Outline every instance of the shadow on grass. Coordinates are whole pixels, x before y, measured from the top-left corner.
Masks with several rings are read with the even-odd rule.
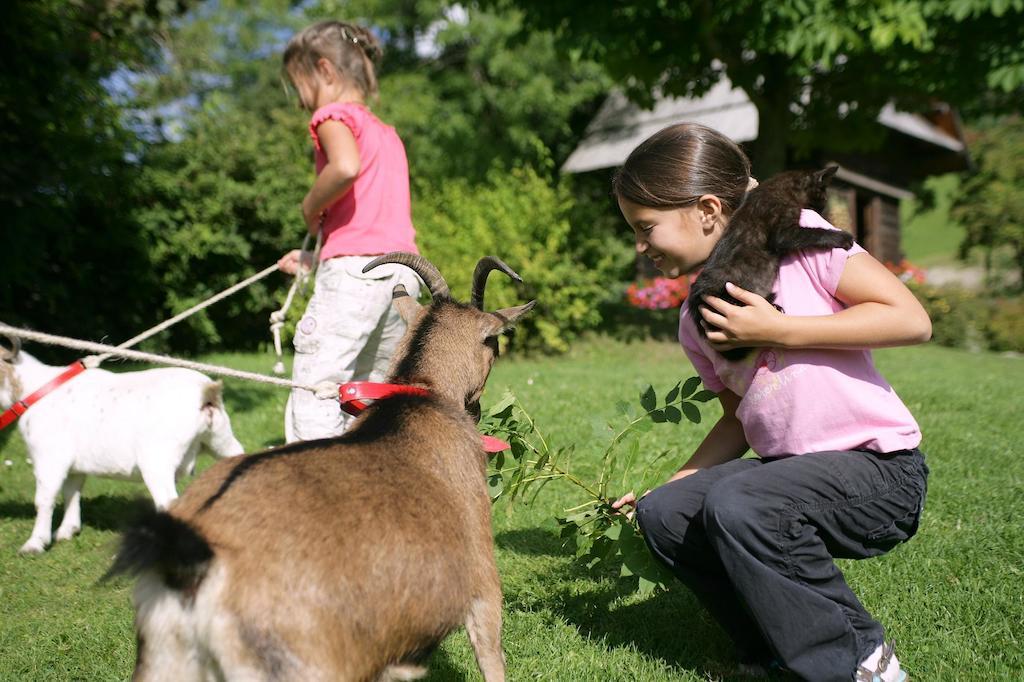
[[[83,526],[98,530],[111,531],[120,531],[152,507],[153,503],[149,498],[139,497],[128,497],[109,495],[100,495],[95,497],[84,498],[81,503]],[[0,518],[35,520],[36,514],[34,504],[26,501],[0,501]],[[55,532],[64,515],[64,505],[60,504],[53,511],[53,532]]]
[[[635,582],[617,579],[612,572],[592,572],[579,562],[574,561],[548,576],[552,583],[565,586],[554,592],[545,603],[549,609],[567,622],[577,627],[581,635],[593,641],[602,642],[609,648],[634,648],[643,655],[672,667],[724,680],[744,680],[749,678],[734,673],[737,663],[732,644],[691,592],[680,583],[673,584],[668,591],[660,591],[642,600],[630,598]],[[572,552],[562,547],[562,539],[554,532],[540,528],[500,531],[494,541],[499,548],[527,555],[570,556]],[[523,601],[514,591],[506,590],[505,604],[514,605]],[[581,580],[596,585],[594,590],[580,590]],[[767,679],[780,680],[793,679],[775,674]]]
[[[453,663],[447,653],[440,647],[428,660],[426,664],[428,667],[428,675],[422,679],[432,682],[462,682],[467,679],[467,675],[458,667]],[[474,679],[479,676],[475,671],[468,676],[468,679]]]
[[[502,549],[512,551],[520,554],[538,556],[563,556],[567,552],[562,545],[563,541],[556,533],[540,528],[501,531],[495,535],[495,545]]]

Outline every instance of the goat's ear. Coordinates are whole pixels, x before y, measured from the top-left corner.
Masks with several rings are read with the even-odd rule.
[[[394,287],[392,297],[392,302],[401,317],[407,324],[411,324],[418,314],[422,307],[418,302],[409,295],[404,285],[399,284]]]
[[[531,301],[528,303],[520,306],[503,309],[487,314],[487,318],[483,325],[482,334],[484,339],[495,336],[515,326],[519,319],[528,312],[536,305],[536,301]]]

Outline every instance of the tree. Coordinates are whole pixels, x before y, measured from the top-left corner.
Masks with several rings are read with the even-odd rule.
[[[514,0],[533,26],[558,31],[558,44],[600,62],[635,101],[649,105],[656,90],[668,95],[700,96],[724,76],[746,93],[759,112],[761,133],[751,149],[761,174],[769,174],[784,167],[787,148],[808,149],[826,142],[830,148],[856,148],[881,142],[874,121],[881,107],[890,101],[907,110],[920,110],[937,98],[974,111],[1003,109],[1019,103],[1024,84],[1024,3],[1020,0],[874,0],[854,3],[829,0],[737,0],[721,3],[703,0],[685,3],[657,3],[641,0],[607,3],[601,8],[571,0]]]
[[[145,244],[128,218],[134,190],[135,169],[129,158],[138,151],[138,137],[125,124],[123,108],[111,97],[111,83],[121,65],[129,63],[141,68],[154,62],[157,51],[153,37],[186,7],[184,2],[146,2],[42,0],[0,4],[0,147],[4,151],[0,169],[0,214],[2,218],[0,258],[0,309],[6,323],[34,324],[45,330],[96,338],[104,334],[116,339],[133,332],[152,315],[148,299],[158,285],[150,272]]]
[[[202,4],[179,20],[163,41],[165,64],[140,86],[135,104],[149,113],[178,104],[175,126],[163,125],[142,153],[141,194],[133,215],[147,238],[152,266],[163,286],[158,304],[168,315],[206,297],[298,245],[304,232],[297,206],[313,178],[306,115],[282,89],[280,53],[292,30],[327,15],[369,24],[385,43],[385,60],[380,69],[381,101],[371,105],[383,120],[396,127],[409,152],[415,220],[424,252],[447,270],[469,273],[487,243],[516,251],[525,267],[528,235],[543,235],[553,253],[528,265],[552,265],[532,277],[532,285],[561,290],[542,298],[553,303],[580,292],[597,295],[601,278],[611,268],[608,248],[597,248],[565,223],[573,202],[554,180],[554,161],[572,150],[574,125],[579,131],[610,82],[596,64],[562,57],[550,32],[523,33],[521,13],[515,10],[467,11],[443,3],[364,0],[339,4],[329,0],[293,8],[286,0],[222,1]],[[168,337],[172,346],[194,350],[216,346],[243,347],[266,338],[266,316],[278,291],[272,278],[177,326]],[[534,348],[561,349],[577,330],[596,324],[597,315],[578,299],[557,311],[564,330],[526,324],[519,332],[519,340]],[[578,289],[554,282],[555,275],[565,278],[570,264],[586,273]],[[561,271],[547,260],[556,256],[564,261]],[[470,232],[478,237],[472,244],[462,238]]]
[[[1024,118],[1014,116],[982,128],[971,146],[976,168],[960,184],[952,203],[951,216],[965,227],[966,233],[959,250],[964,257],[974,248],[982,248],[986,253],[986,265],[991,268],[991,252],[1003,246],[1013,253],[1015,267],[1019,270],[1020,282],[1024,282]]]

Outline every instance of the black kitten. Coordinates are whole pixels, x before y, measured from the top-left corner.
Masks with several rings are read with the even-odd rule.
[[[835,165],[820,171],[787,171],[774,176],[746,194],[746,198],[730,219],[727,229],[714,248],[688,294],[689,310],[699,333],[707,337],[698,308],[703,304],[702,295],[714,295],[736,305],[743,305],[726,293],[725,283],[729,282],[774,302],[772,290],[782,256],[803,249],[851,248],[854,238],[845,231],[820,228],[806,228],[799,225],[800,210],[806,207],[823,214],[826,204],[828,186],[837,169]],[[727,360],[736,361],[745,357],[752,348],[736,348],[721,352]]]

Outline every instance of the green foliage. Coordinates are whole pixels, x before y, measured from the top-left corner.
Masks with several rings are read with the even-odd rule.
[[[988,341],[988,345],[992,350],[1005,351],[1024,352],[1024,298],[1017,297],[1008,299],[998,299],[993,302],[985,329],[985,334]]]
[[[621,477],[621,489],[628,489],[627,481],[632,481],[634,490],[645,490],[653,486],[659,474],[653,467],[667,452],[649,461],[638,474],[639,435],[648,432],[658,424],[678,424],[684,419],[696,424],[701,422],[701,414],[697,405],[713,398],[714,394],[706,390],[698,391],[701,379],[692,376],[684,382],[677,382],[660,400],[653,386],[649,386],[639,395],[639,407],[621,400],[616,408],[626,423],[620,428],[607,423],[607,433],[614,433],[600,457],[600,476],[594,484],[588,484],[571,471],[570,464],[574,446],[553,447],[536,426],[535,421],[511,391],[489,409],[481,424],[483,431],[509,440],[511,454],[499,453],[492,459],[488,474],[488,486],[493,501],[504,498],[511,504],[530,495],[531,501],[550,480],[562,480],[572,484],[589,499],[564,511],[564,515],[557,518],[561,537],[589,571],[613,570],[620,578],[637,578],[637,590],[644,596],[657,587],[667,588],[673,579],[671,573],[653,558],[646,546],[635,518],[612,508],[608,491],[610,482]]]
[[[758,110],[762,134],[751,150],[761,174],[770,174],[784,166],[787,146],[852,150],[882,143],[883,130],[874,123],[880,108],[891,100],[908,110],[924,110],[935,97],[974,110],[1014,110],[1024,85],[1024,6],[1019,0],[963,0],[957,3],[892,0],[885,2],[836,3],[829,0],[740,0],[724,3],[653,3],[642,0],[612,3],[597,11],[590,5],[569,0],[516,0],[534,26],[559,30],[565,52],[580,53],[601,63],[635,100],[649,105],[656,90],[672,95],[701,95],[726,73],[734,86],[743,89]]]
[[[164,285],[161,308],[166,316],[188,307],[239,280],[275,262],[287,249],[299,247],[305,231],[299,208],[302,194],[313,179],[307,139],[295,132],[303,130],[305,115],[291,109],[277,108],[266,113],[250,112],[227,103],[221,95],[212,95],[191,120],[180,141],[164,143],[150,148],[141,180],[149,189],[148,200],[137,208],[134,215],[150,245],[152,266]],[[281,304],[289,281],[282,275],[273,275],[178,325],[169,332],[168,343],[177,348],[196,350],[218,345],[239,348],[267,341],[267,315]]]
[[[966,234],[960,246],[961,254],[965,257],[974,247],[983,250],[990,264],[993,250],[1003,247],[1011,251],[1021,282],[1024,282],[1024,118],[1013,116],[982,128],[971,146],[976,168],[963,181],[954,197],[951,215],[965,227]]]
[[[530,168],[518,168],[507,172],[495,168],[479,183],[455,179],[448,180],[432,191],[422,189],[413,208],[418,241],[424,254],[443,272],[456,295],[467,299],[474,265],[482,255],[493,254],[503,259],[524,278],[522,291],[515,291],[506,279],[495,276],[489,284],[486,305],[491,310],[520,303],[526,298],[538,300],[537,309],[516,327],[516,344],[529,350],[564,351],[581,332],[596,327],[600,320],[597,306],[605,294],[604,284],[619,267],[615,252],[589,248],[587,237],[574,233],[568,217],[572,202],[564,183],[553,184]]]
[[[946,346],[955,347],[978,348],[983,346],[984,340],[982,333],[986,322],[987,308],[982,298],[978,295],[960,287],[940,287],[924,284],[918,284],[911,281],[907,285],[923,305],[932,322],[932,342]]]
[[[553,172],[552,159],[560,163],[574,148],[578,132],[610,85],[604,71],[593,62],[558,52],[554,32],[524,30],[522,13],[503,1],[486,10],[480,6],[432,0],[411,3],[394,0],[322,0],[309,10],[312,16],[356,17],[392,36],[387,42],[378,109],[383,119],[394,125],[407,146],[413,178],[439,184],[450,178],[480,179],[495,165],[506,168],[524,165]]]
[[[3,246],[0,250],[0,312],[6,322],[34,325],[47,331],[98,338],[126,338],[152,317],[149,301],[160,284],[149,269],[147,246],[128,217],[139,192],[135,167],[127,158],[138,149],[139,139],[124,123],[124,109],[112,97],[106,86],[117,81],[118,67],[126,63],[142,69],[156,61],[154,35],[187,6],[184,2],[122,2],[43,0],[34,2],[4,3],[0,7],[0,62],[4,67],[0,86],[0,148],[4,149],[0,183]]]

